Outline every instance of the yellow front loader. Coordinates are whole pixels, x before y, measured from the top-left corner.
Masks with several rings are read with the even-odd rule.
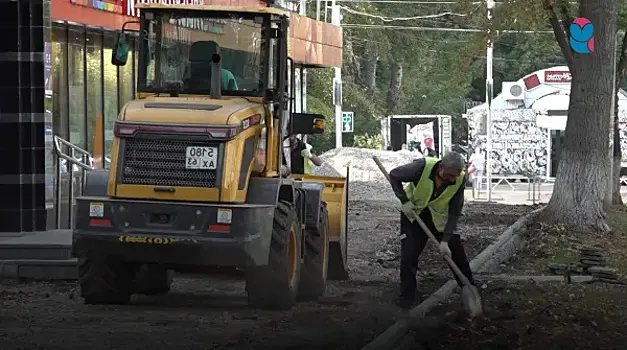
[[[293,112],[295,62],[288,56],[289,14],[275,8],[186,5],[139,4],[138,98],[123,107],[115,124],[110,169],[88,173],[82,197],[77,198],[72,250],[79,262],[79,280],[82,296],[87,304],[127,303],[132,293],[157,295],[169,292],[173,271],[245,278],[249,305],[266,308],[290,308],[297,299],[310,300],[324,295],[327,278],[347,279],[347,179],[341,178],[282,176],[283,141],[290,134],[311,134],[323,132],[324,116]],[[127,32],[122,28],[111,61],[117,66],[125,65],[128,57]]]

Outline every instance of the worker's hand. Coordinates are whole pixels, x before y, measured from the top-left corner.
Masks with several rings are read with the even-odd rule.
[[[284,177],[289,175],[290,171],[290,169],[284,165],[281,165],[280,169],[282,177],[283,175]]]
[[[448,242],[443,241],[441,242],[440,243],[440,252],[444,258],[445,256],[451,257],[452,254],[450,249],[448,245]]]
[[[415,221],[414,216],[415,216],[414,211],[414,205],[411,201],[407,201],[402,205],[401,210],[410,222],[414,222]]]
[[[312,156],[311,150],[308,148],[306,148],[301,151],[301,156],[305,158],[310,159]]]

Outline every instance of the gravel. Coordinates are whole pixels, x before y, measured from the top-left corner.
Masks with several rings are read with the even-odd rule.
[[[321,166],[312,168],[313,174],[319,176],[342,177],[346,177],[346,168],[350,167],[349,179],[350,183],[349,192],[349,200],[389,200],[395,198],[389,184],[377,166],[372,159],[373,156],[377,156],[389,172],[394,168],[411,162],[422,156],[408,151],[395,151],[367,149],[348,147],[343,148],[331,150],[319,156],[323,162]]]

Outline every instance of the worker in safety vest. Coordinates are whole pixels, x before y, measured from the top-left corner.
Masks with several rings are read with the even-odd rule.
[[[412,212],[418,213],[422,220],[440,242],[440,252],[450,256],[467,278],[474,284],[469,263],[459,236],[455,232],[458,220],[461,215],[464,201],[464,186],[466,182],[465,161],[461,155],[455,152],[449,152],[441,159],[427,157],[413,161],[412,163],[395,168],[390,173],[392,187],[396,195],[403,203],[401,211],[401,254],[400,277],[401,291],[397,304],[403,308],[410,308],[415,304],[417,286],[416,277],[419,256],[428,242],[428,238],[417,222],[409,218],[413,217]]]
[[[312,152],[312,146],[297,138],[296,135],[291,135],[289,138],[290,162],[290,173],[295,174],[304,174],[308,175],[311,174],[311,163],[317,166],[322,165],[322,162],[316,154]]]

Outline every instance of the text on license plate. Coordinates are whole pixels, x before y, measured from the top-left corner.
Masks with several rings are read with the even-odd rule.
[[[213,170],[217,168],[218,148],[216,147],[207,147],[191,146],[186,148],[186,154],[185,167],[188,169],[192,169]]]

